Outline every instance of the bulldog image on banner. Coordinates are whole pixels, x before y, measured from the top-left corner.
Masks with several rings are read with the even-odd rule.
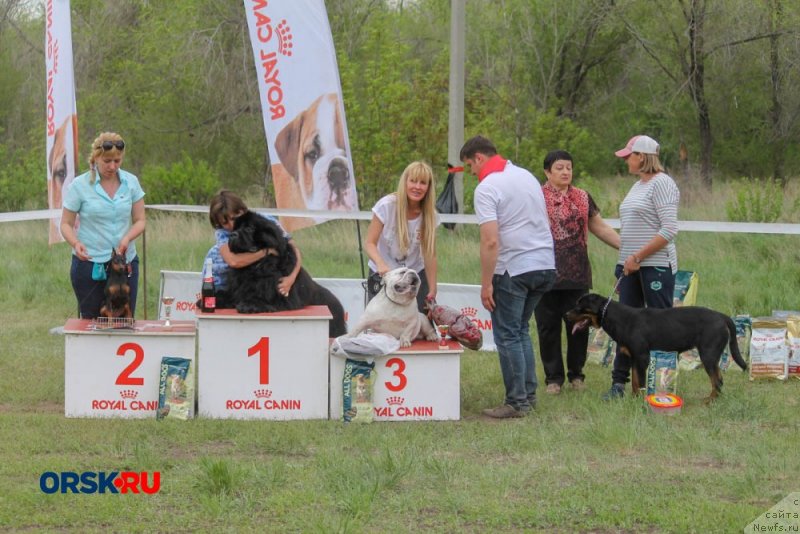
[[[355,182],[350,172],[345,142],[345,136],[338,95],[334,93],[320,95],[307,109],[301,112],[279,132],[274,145],[284,172],[272,172],[278,204],[285,208],[352,211],[357,207]]]

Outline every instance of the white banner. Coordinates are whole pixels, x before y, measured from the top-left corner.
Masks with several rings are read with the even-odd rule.
[[[269,153],[277,207],[291,209],[358,211],[358,203],[337,64],[332,37],[323,0],[298,0],[290,1],[244,0],[250,36],[256,68],[262,112]],[[312,218],[281,217],[281,225],[291,231],[320,222]]]
[[[46,138],[48,203],[50,208],[59,210],[59,214],[50,219],[49,244],[63,241],[59,228],[60,224],[63,193],[75,176],[78,159],[77,124],[77,113],[74,82],[70,6],[69,0],[46,0],[45,51],[46,55]]]
[[[201,272],[169,271],[161,271],[161,282],[159,300],[159,319],[165,319],[165,307],[161,300],[163,296],[174,297],[170,315],[171,319],[188,320],[195,320],[195,303],[199,297],[201,282]],[[475,285],[439,283],[438,287],[437,302],[455,308],[476,321],[483,335],[482,351],[496,351],[493,335],[492,322],[489,312],[482,307],[480,299],[480,286]],[[364,311],[364,288],[360,279],[333,279],[317,278],[316,281],[333,292],[343,305],[348,328],[355,325]]]

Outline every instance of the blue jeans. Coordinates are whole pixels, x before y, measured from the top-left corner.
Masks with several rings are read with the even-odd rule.
[[[675,280],[675,276],[670,267],[641,267],[639,271],[621,279],[619,285],[620,303],[639,308],[649,307],[654,308],[671,308],[673,304]],[[612,372],[612,383],[618,383],[623,384],[628,382],[632,363],[630,358],[620,354],[619,349],[617,349]],[[615,271],[615,277],[618,278],[623,272],[623,265],[617,265]]]
[[[539,299],[555,284],[556,270],[545,270],[528,272],[512,277],[507,273],[493,276],[493,294],[495,309],[491,313],[495,342],[498,349],[499,360],[505,388],[505,403],[519,410],[528,411],[536,401],[537,380],[535,367],[534,352],[531,340],[529,323]]]

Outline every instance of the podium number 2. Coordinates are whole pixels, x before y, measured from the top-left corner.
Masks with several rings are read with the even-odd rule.
[[[257,343],[248,349],[248,357],[258,354],[259,358],[259,384],[269,384],[269,337],[262,337]]]
[[[405,362],[400,358],[391,358],[386,363],[386,367],[390,368],[396,365],[397,369],[391,374],[398,379],[398,383],[395,385],[388,381],[385,384],[386,388],[391,391],[396,392],[403,390],[407,383],[407,378],[403,372],[406,366]]]
[[[118,376],[115,382],[116,385],[136,385],[140,386],[144,384],[144,379],[142,378],[131,377],[131,375],[139,366],[142,362],[144,357],[144,351],[140,345],[135,343],[123,343],[117,350],[117,356],[124,356],[128,351],[132,351],[134,354],[134,359]]]

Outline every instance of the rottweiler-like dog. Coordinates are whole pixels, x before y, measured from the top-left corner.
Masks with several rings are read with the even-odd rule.
[[[618,345],[621,353],[632,359],[631,381],[634,394],[638,394],[640,385],[645,383],[651,350],[682,352],[696,347],[702,363],[711,381],[711,393],[706,402],[712,401],[720,394],[723,381],[719,365],[723,350],[728,344],[733,360],[745,371],[748,365],[742,358],[738,347],[735,326],[731,318],[719,312],[707,308],[692,306],[663,309],[647,308],[636,308],[619,303],[597,294],[588,294],[579,298],[574,308],[565,314],[566,318],[574,324],[573,331],[585,328],[590,324],[596,328],[602,328]]]
[[[253,313],[272,312],[298,309],[311,305],[327,305],[333,317],[329,324],[329,337],[337,337],[346,333],[344,307],[331,291],[314,281],[305,269],[301,268],[288,296],[278,294],[278,283],[280,278],[291,273],[297,262],[296,254],[278,225],[254,212],[249,211],[236,218],[233,231],[229,238],[228,244],[232,253],[254,252],[263,249],[273,249],[275,254],[270,253],[257,262],[242,268],[229,270],[229,295],[231,302],[239,313]]]
[[[104,292],[105,294],[105,302],[101,308],[100,313],[100,317],[115,318],[132,318],[132,313],[130,303],[130,287],[128,280],[130,271],[125,254],[121,254],[115,249],[113,249],[111,259],[108,264],[107,271],[107,278]]]

